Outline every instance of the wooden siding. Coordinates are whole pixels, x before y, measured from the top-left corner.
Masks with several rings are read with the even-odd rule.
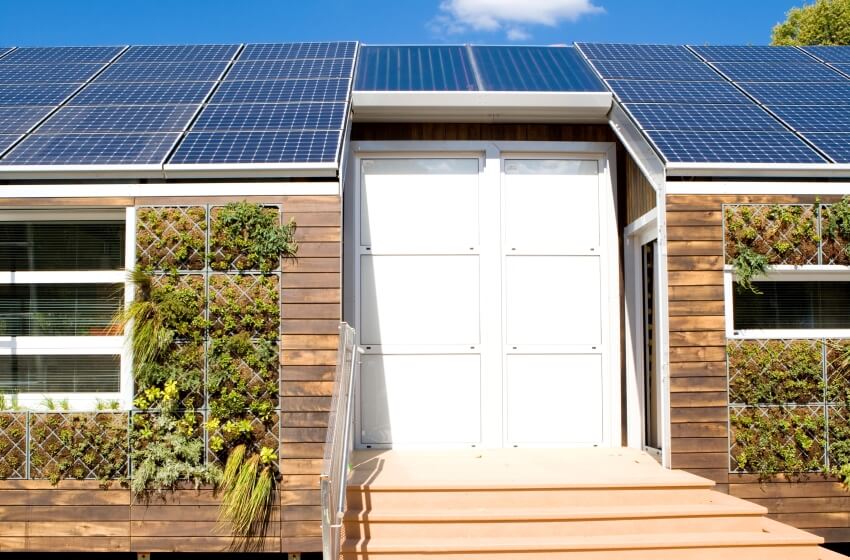
[[[339,196],[246,197],[253,201],[283,204],[284,219],[294,218],[297,224],[298,259],[284,264],[282,297],[281,386],[282,432],[279,505],[275,510],[266,550],[270,552],[311,552],[321,550],[319,495],[319,475],[331,395],[341,309],[341,204]],[[147,503],[132,503],[130,492],[116,484],[109,490],[100,490],[96,481],[62,481],[55,489],[46,480],[0,481],[0,551],[25,550],[54,551],[215,552],[225,550],[231,540],[226,533],[215,532],[218,499],[208,490],[182,490]],[[247,198],[245,197],[142,198],[101,201],[62,199],[62,205],[119,205],[220,203]],[[44,206],[56,205],[55,198]],[[38,205],[38,201],[27,201],[28,205]]]
[[[625,161],[626,179],[627,188],[626,193],[626,223],[630,223],[642,216],[656,207],[657,203],[656,191],[645,177],[642,172],[629,154],[625,153],[624,156]]]
[[[815,195],[796,196],[728,195],[669,195],[667,199],[670,348],[671,446],[672,465],[714,480],[731,494],[764,505],[775,519],[815,533],[832,542],[850,542],[850,494],[834,479],[815,475],[795,481],[780,479],[760,483],[755,475],[729,474],[728,409],[723,272],[722,203],[814,203]],[[825,196],[820,198],[827,203],[836,197]]]

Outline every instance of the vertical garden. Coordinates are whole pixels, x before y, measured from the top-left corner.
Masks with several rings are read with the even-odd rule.
[[[850,340],[811,337],[795,339],[782,338],[736,339],[728,341],[727,351],[730,439],[730,472],[757,473],[764,479],[779,473],[796,475],[819,472],[838,475],[850,481]],[[763,296],[757,278],[777,266],[790,265],[797,267],[850,265],[850,203],[846,198],[834,204],[724,205],[725,263],[735,271],[737,292],[756,298]],[[791,300],[781,305],[765,306],[775,324],[791,323],[783,317],[798,312]],[[791,269],[790,274],[803,269]]]

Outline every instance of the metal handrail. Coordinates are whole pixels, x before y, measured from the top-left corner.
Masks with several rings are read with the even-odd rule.
[[[350,457],[353,447],[353,387],[359,364],[358,351],[355,345],[355,330],[346,323],[339,323],[339,343],[333,393],[330,410],[320,482],[322,515],[323,560],[338,560],[340,553],[342,523],[346,505],[346,490],[350,468]]]

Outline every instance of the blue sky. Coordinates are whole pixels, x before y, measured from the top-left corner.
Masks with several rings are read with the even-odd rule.
[[[429,43],[452,42],[539,44],[567,43],[572,41],[740,44],[768,44],[771,29],[792,6],[802,4],[802,0],[367,0],[0,0],[0,46],[249,42],[271,42],[354,39],[369,43]]]

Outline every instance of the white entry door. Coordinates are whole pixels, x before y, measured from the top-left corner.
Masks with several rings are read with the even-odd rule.
[[[468,157],[378,157],[361,159],[357,199],[355,313],[360,345],[364,348],[359,386],[357,445],[362,447],[415,446],[600,446],[606,441],[608,333],[608,242],[601,217],[606,205],[599,159],[500,157],[494,172],[490,158]]]

